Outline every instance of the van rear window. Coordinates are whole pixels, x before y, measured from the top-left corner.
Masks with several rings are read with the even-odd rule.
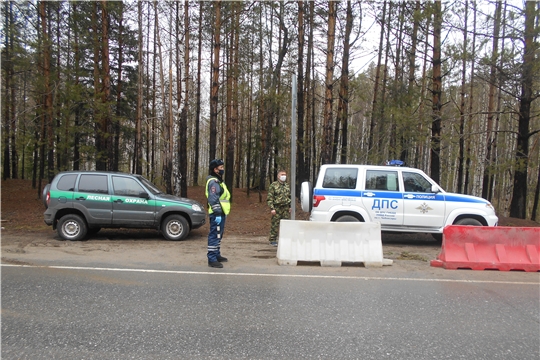
[[[331,168],[327,169],[322,184],[323,188],[351,189],[356,189],[358,173],[358,169],[342,168]]]

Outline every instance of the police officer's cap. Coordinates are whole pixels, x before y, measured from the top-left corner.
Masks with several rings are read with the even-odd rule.
[[[221,165],[224,165],[224,163],[222,159],[215,159],[210,162],[209,169],[212,171],[216,168]]]

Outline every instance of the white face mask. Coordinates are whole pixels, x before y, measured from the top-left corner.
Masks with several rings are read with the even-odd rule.
[[[287,178],[286,175],[283,175],[279,177],[280,181],[285,182]]]

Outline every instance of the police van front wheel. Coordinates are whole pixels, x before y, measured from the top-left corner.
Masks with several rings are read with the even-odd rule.
[[[476,226],[482,226],[482,223],[479,221],[475,219],[471,218],[465,218],[461,219],[456,222],[455,221],[455,225],[459,225]]]
[[[190,229],[187,220],[183,216],[179,215],[170,215],[163,221],[162,226],[162,234],[166,239],[176,241],[184,239],[188,234]]]
[[[81,216],[74,214],[68,214],[61,217],[58,222],[57,229],[59,235],[62,239],[67,240],[75,241],[82,240],[86,236],[87,232],[87,226],[85,220]]]
[[[336,219],[335,222],[358,222],[361,221],[357,218],[351,215],[343,215]]]

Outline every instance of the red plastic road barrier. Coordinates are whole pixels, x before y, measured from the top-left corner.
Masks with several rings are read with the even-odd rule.
[[[458,269],[516,271],[536,272],[540,271],[540,227],[495,227],[473,226],[456,226],[452,225],[445,228],[443,232],[443,239],[441,252],[436,260],[429,262],[434,267],[442,267],[446,269]]]

